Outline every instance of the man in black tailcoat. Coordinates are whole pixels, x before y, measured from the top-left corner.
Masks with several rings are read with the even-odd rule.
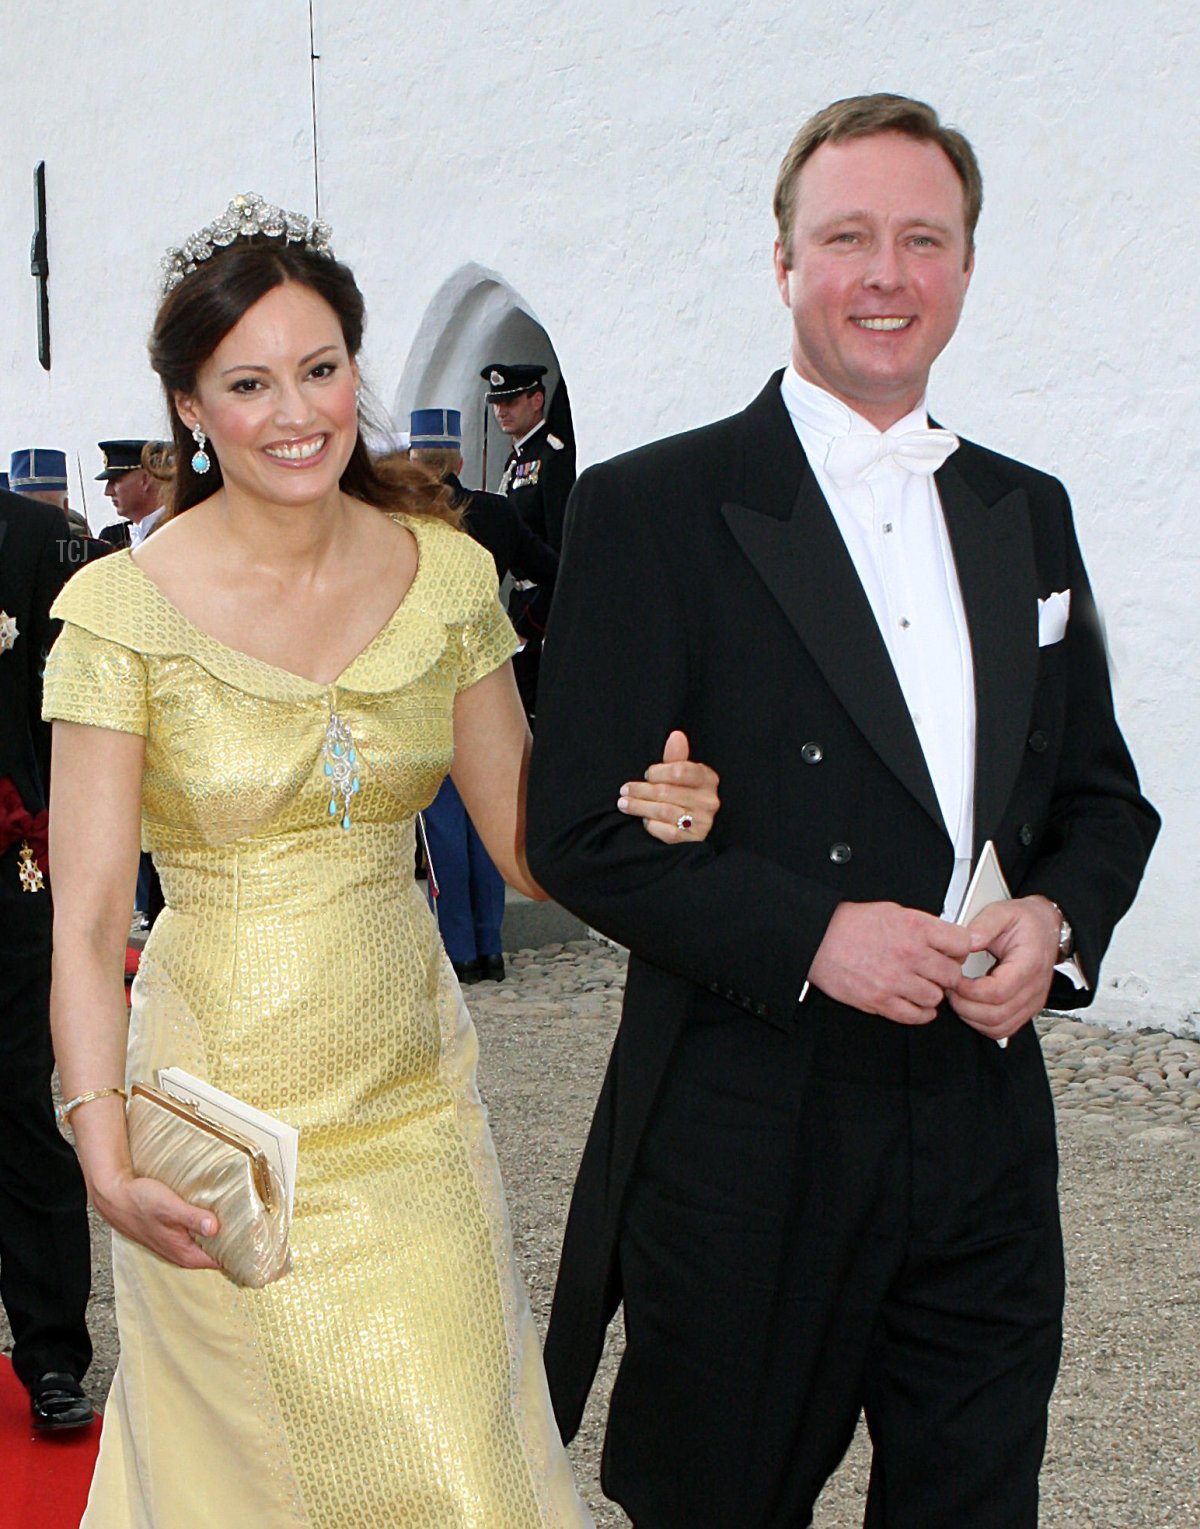
[[[34,1425],[47,1430],[90,1425],[93,1413],[79,1386],[93,1353],[84,1317],[90,1288],[90,1255],[84,1183],[75,1155],[56,1127],[51,1099],[52,1052],[49,1022],[51,903],[46,860],[46,799],[49,774],[49,728],[41,719],[42,671],[55,628],[48,609],[72,566],[63,551],[69,539],[61,510],[6,492],[0,492],[0,1117],[0,1292],[14,1337],[12,1361],[18,1377],[30,1391]]]
[[[545,365],[492,362],[480,374],[488,386],[484,399],[491,405],[500,429],[511,439],[512,446],[500,487],[530,530],[557,555],[561,550],[566,506],[575,477],[570,453],[564,441],[550,431],[545,416]],[[531,575],[517,578],[509,598],[508,614],[524,645],[513,661],[519,691],[531,726],[535,718],[541,646],[553,595],[553,581],[539,581]]]
[[[563,1436],[575,1434],[611,1315],[624,1299],[627,1343],[611,1402],[602,1481],[641,1529],[782,1529],[807,1523],[864,1410],[874,1449],[865,1523],[873,1529],[1033,1529],[1048,1402],[1060,1357],[1063,1274],[1053,1108],[1032,1016],[1089,1002],[1113,928],[1132,901],[1158,827],[1115,721],[1102,636],[1064,489],[1052,477],[928,425],[928,369],[954,332],[972,271],[981,186],[971,146],[922,103],[879,95],[835,103],[804,126],[779,170],[775,275],[793,324],[792,361],[741,414],[589,470],[576,486],[546,652],[529,802],[529,863],[550,894],[631,949],[622,1020],[573,1197],[545,1356]],[[614,811],[610,792],[677,726],[720,772],[723,807],[708,842],[668,853]],[[1012,889],[960,929],[953,921],[988,840]],[[966,977],[966,962],[994,957],[987,976]]]

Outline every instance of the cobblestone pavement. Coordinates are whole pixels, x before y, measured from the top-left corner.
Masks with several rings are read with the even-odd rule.
[[[1047,1016],[1038,1022],[1048,1072],[1060,1115],[1067,1111],[1109,1116],[1114,1130],[1125,1137],[1158,1128],[1200,1127],[1200,1042],[1159,1031],[1115,1034],[1099,1026],[1059,1016]]]
[[[1200,1043],[1160,1032],[1117,1035],[1089,1023],[1049,1015],[1038,1022],[1058,1110],[1064,1231],[1068,1264],[1068,1305],[1063,1366],[1052,1408],[1050,1437],[1042,1480],[1043,1529],[1200,1529],[1197,1441],[1200,1436],[1200,1216]],[[509,957],[509,980],[466,989],[481,1041],[480,1077],[507,1183],[517,1251],[538,1321],[544,1328],[570,1187],[618,1017],[624,959],[604,944],[580,941]],[[596,1484],[604,1405],[619,1352],[619,1323],[612,1334],[580,1437],[572,1449],[581,1488],[592,1503],[599,1529],[627,1525],[625,1515],[603,1499]],[[820,1501],[815,1529],[858,1529],[867,1483],[867,1450],[860,1436]],[[104,1396],[116,1349],[104,1231],[97,1225],[92,1323],[98,1354],[88,1382],[95,1396]]]

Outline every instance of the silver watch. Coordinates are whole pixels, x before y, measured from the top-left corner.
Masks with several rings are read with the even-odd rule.
[[[1074,951],[1074,936],[1072,926],[1057,903],[1052,904],[1059,916],[1060,921],[1058,939],[1057,959],[1061,962],[1072,956]]]

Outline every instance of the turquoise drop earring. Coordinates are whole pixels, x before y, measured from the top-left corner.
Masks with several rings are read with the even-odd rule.
[[[205,449],[206,441],[206,434],[198,422],[192,429],[192,434],[197,446],[196,450],[191,459],[191,465],[194,471],[200,475],[207,473],[211,466],[211,460]]]

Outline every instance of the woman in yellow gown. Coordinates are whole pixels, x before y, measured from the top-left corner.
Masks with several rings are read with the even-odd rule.
[[[507,661],[515,647],[487,555],[448,522],[436,488],[380,484],[359,439],[357,390],[363,307],[351,274],[329,255],[325,230],[238,198],[229,240],[201,238],[179,253],[150,347],[173,410],[177,464],[175,515],[134,557],[122,551],[80,572],[54,607],[65,626],[47,667],[45,711],[55,722],[51,855],[57,904],[53,1025],[65,1097],[91,1095],[70,1116],[94,1204],[111,1223],[121,1356],[106,1414],[85,1529],[212,1529],[212,1525],[328,1529],[523,1529],[590,1524],[552,1420],[532,1318],[515,1265],[497,1164],[475,1080],[476,1039],[432,918],[412,876],[414,814],[431,800],[448,767],[505,877],[537,895],[523,864],[520,806],[528,737]],[[291,1274],[259,1291],[236,1288],[192,1240],[209,1216],[130,1168],[119,1087],[175,1064],[300,1128]],[[707,832],[716,800],[701,767],[662,767],[656,785],[631,787],[625,804],[666,839]],[[144,952],[126,1035],[120,966],[140,839],[153,853],[168,901]]]

